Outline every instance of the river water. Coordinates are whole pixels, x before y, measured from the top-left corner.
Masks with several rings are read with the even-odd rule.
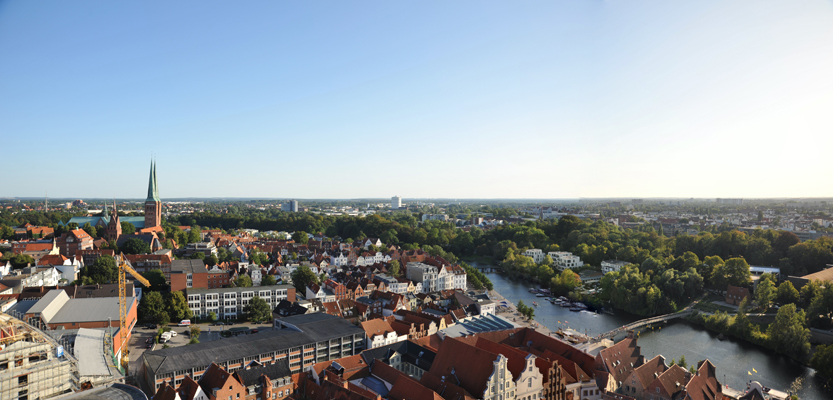
[[[752,344],[731,339],[720,341],[714,333],[682,320],[676,320],[653,329],[643,328],[639,335],[639,345],[647,360],[661,353],[670,364],[671,359],[678,359],[684,354],[688,364],[696,364],[697,360],[708,359],[716,365],[720,381],[737,390],[745,390],[747,382],[751,379],[778,390],[787,391],[794,380],[802,377],[804,381],[802,389],[797,393],[801,399],[833,399],[833,391],[823,388],[821,380],[816,378],[814,370],[786,358],[773,354],[769,350]],[[591,336],[617,328],[642,318],[616,310],[616,315],[595,314],[587,312],[572,312],[567,309],[551,303],[527,291],[533,285],[528,281],[510,279],[496,273],[486,274],[494,285],[494,290],[516,305],[520,299],[530,307],[535,300],[540,305],[535,308],[535,320],[553,330],[568,327]]]

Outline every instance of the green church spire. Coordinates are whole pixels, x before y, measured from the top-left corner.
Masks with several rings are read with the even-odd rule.
[[[158,191],[156,173],[155,161],[151,161],[151,167],[149,181],[148,194],[146,202],[160,202]]]

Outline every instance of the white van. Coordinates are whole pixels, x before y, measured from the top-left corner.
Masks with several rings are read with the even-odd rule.
[[[189,326],[191,325],[191,321],[189,320],[183,320],[177,325],[180,326]]]

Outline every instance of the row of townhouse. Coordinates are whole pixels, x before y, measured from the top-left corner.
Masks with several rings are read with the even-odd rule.
[[[295,303],[295,288],[291,285],[273,285],[269,286],[245,287],[216,288],[212,289],[200,288],[190,288],[184,290],[189,307],[196,317],[207,318],[212,311],[219,319],[236,319],[243,315],[244,309],[255,296],[262,297],[273,310],[283,299]]]

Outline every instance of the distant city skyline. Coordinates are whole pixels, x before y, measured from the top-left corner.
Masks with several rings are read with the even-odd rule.
[[[147,190],[147,164],[156,154],[160,198],[385,199],[392,197],[466,199],[688,198],[820,198],[832,196],[833,166],[825,156],[833,141],[833,2],[818,0],[788,2],[544,2],[507,3],[495,1],[351,3],[328,1],[309,3],[250,2],[245,5],[194,1],[90,4],[74,2],[1,2],[0,14],[0,133],[8,167],[0,180],[0,197],[101,198],[142,199]]]

